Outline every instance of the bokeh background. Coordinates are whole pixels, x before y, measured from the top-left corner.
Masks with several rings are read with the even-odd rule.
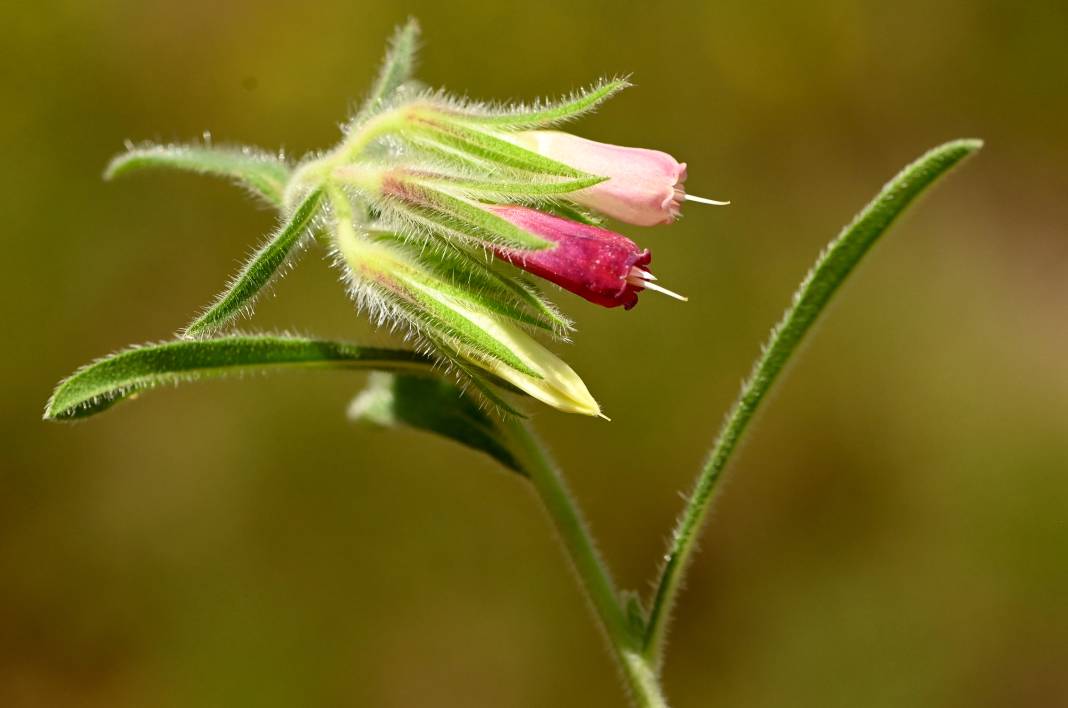
[[[620,706],[624,701],[611,663],[542,512],[524,484],[486,459],[427,436],[354,428],[342,414],[362,374],[288,374],[160,391],[75,427],[42,423],[39,414],[53,384],[82,363],[131,343],[167,339],[213,296],[274,218],[224,183],[182,175],[149,175],[105,185],[99,172],[126,139],[192,140],[209,129],[217,141],[254,143],[298,154],[335,143],[344,114],[367,87],[392,26],[415,14],[426,30],[421,78],[478,97],[505,99],[558,94],[605,74],[632,73],[636,86],[580,125],[580,132],[604,141],[662,148],[689,162],[691,192],[735,201],[729,209],[691,207],[675,227],[626,231],[653,251],[661,280],[692,298],[684,305],[648,293],[633,312],[603,311],[564,294],[558,299],[581,326],[566,355],[601,400],[613,423],[539,411],[535,421],[556,452],[622,587],[646,591],[685,491],[766,332],[821,247],[900,166],[943,139],[982,136],[988,145],[897,226],[848,284],[773,397],[732,467],[677,614],[664,682],[674,706],[1068,706],[1068,132],[1068,4],[1053,0],[618,3],[546,0],[534,3],[390,2],[41,2],[3,4],[3,257],[0,300],[4,325],[0,515],[0,704],[7,706]],[[384,343],[352,310],[335,275],[314,252],[264,300],[251,327]]]

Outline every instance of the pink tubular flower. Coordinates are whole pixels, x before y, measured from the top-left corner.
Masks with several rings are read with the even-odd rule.
[[[494,247],[495,256],[531,273],[546,279],[591,302],[607,307],[622,306],[629,310],[637,304],[639,293],[647,287],[680,299],[684,298],[651,282],[656,279],[647,268],[652,256],[647,249],[641,249],[630,239],[609,230],[576,222],[525,207],[499,205],[486,207],[494,214],[533,234],[555,243],[555,248],[538,251],[525,251]]]
[[[686,198],[683,182],[686,178],[686,164],[677,162],[670,154],[654,150],[619,146],[596,142],[560,131],[526,131],[516,136],[521,146],[587,173],[610,178],[604,182],[568,195],[569,199],[621,221],[640,226],[648,226],[671,223],[678,216],[681,204]]]

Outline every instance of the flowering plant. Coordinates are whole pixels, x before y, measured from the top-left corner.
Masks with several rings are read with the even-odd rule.
[[[527,275],[546,280],[599,306],[632,309],[645,289],[684,299],[661,285],[650,269],[651,252],[606,226],[605,217],[638,227],[672,223],[685,201],[722,203],[685,194],[686,165],[660,151],[603,144],[549,128],[587,113],[627,86],[625,79],[602,81],[561,101],[519,105],[483,105],[422,88],[411,79],[419,28],[411,21],[396,33],[374,86],[335,147],[292,164],[284,157],[249,148],[223,148],[207,145],[134,145],[108,165],[107,178],[147,168],[178,168],[228,177],[280,211],[280,226],[250,257],[222,294],[170,342],[127,349],[85,366],[59,384],[45,410],[46,419],[67,420],[93,415],[130,396],[169,383],[286,365],[373,369],[368,385],[351,403],[349,417],[386,426],[407,425],[441,435],[488,454],[529,480],[548,510],[588,594],[636,705],[666,706],[659,681],[666,625],[696,538],[723,469],[764,396],[834,292],[868,249],[915,197],[981,144],[973,140],[952,141],[929,152],[896,176],[821,255],[765,347],[717,439],[672,538],[654,595],[646,601],[616,588],[556,467],[532,432],[520,402],[524,395],[561,411],[606,417],[579,375],[537,338],[566,341],[574,327]],[[238,319],[251,313],[258,295],[313,242],[323,246],[340,272],[358,309],[383,326],[400,331],[414,347],[391,350],[296,337],[226,333]]]

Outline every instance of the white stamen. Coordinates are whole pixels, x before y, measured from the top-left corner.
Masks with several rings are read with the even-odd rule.
[[[688,298],[665,288],[654,283],[647,281],[643,283],[642,287],[659,292],[668,296],[684,302],[688,301]]]
[[[685,200],[710,205],[722,206],[729,205],[731,201],[719,201],[687,194],[683,195]]]
[[[633,265],[626,279],[627,283],[638,288],[644,288],[659,292],[681,301],[688,301],[688,298],[678,294],[650,281],[657,280],[651,273]]]

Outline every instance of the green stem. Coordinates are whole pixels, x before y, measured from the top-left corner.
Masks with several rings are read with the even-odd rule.
[[[690,558],[694,552],[697,535],[706,517],[723,471],[756,411],[785,365],[838,288],[867,251],[914,199],[949,169],[982,146],[979,140],[957,140],[935,148],[901,171],[824,251],[795,294],[792,304],[771,335],[721,429],[672,536],[646,626],[643,654],[648,664],[660,668],[666,627]]]
[[[530,479],[558,533],[605,632],[636,704],[641,708],[668,708],[655,673],[642,657],[640,651],[641,639],[632,630],[606,566],[595,547],[588,529],[555,464],[526,421],[512,417],[507,424],[511,435],[519,450]]]
[[[292,208],[295,195],[300,193],[301,187],[321,188],[335,178],[334,171],[341,167],[355,162],[366,148],[375,140],[403,125],[405,119],[401,109],[394,109],[375,116],[348,134],[343,142],[335,149],[329,153],[300,167],[290,178],[285,191],[284,203]]]

